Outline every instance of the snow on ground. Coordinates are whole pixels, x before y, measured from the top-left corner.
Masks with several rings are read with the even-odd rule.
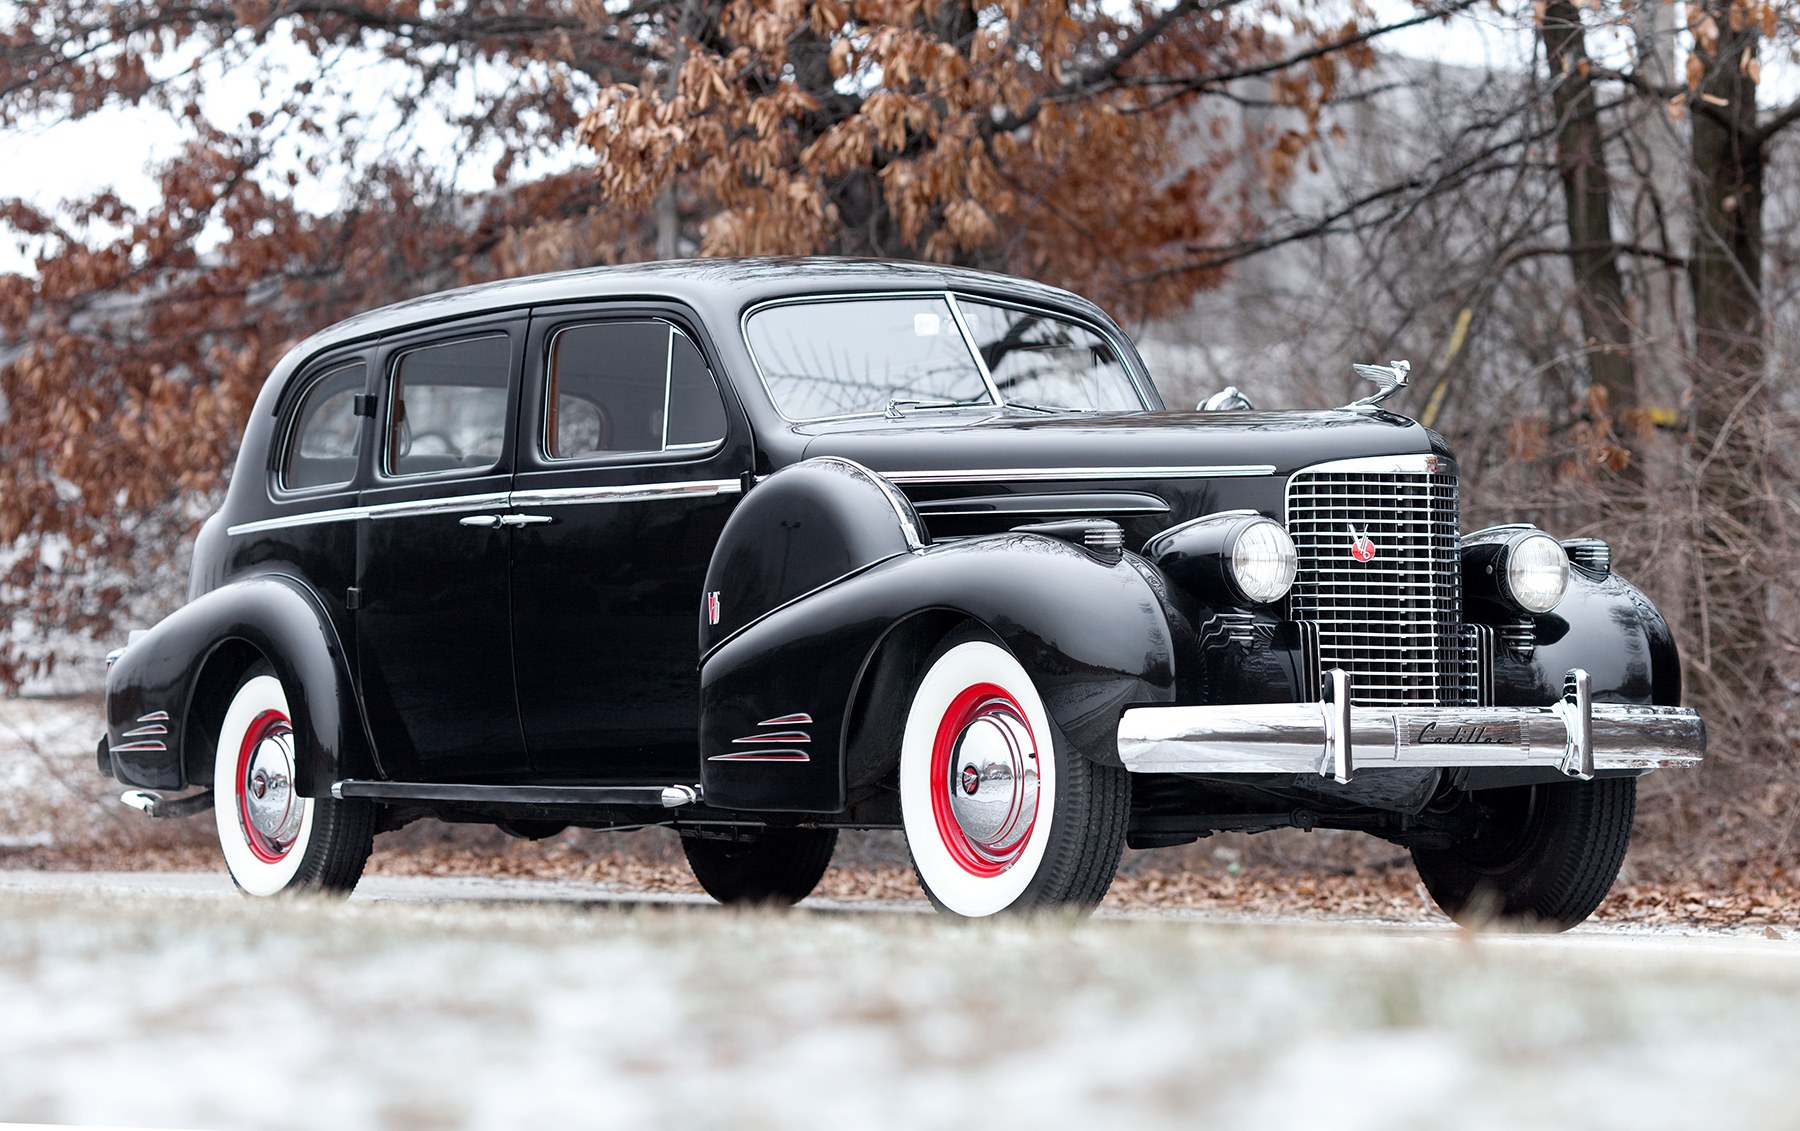
[[[71,698],[0,698],[0,848],[52,845],[73,837],[86,838],[116,822],[117,794],[124,788],[111,789],[96,769],[92,751],[105,726],[98,697]]]
[[[0,1120],[204,1128],[624,1127],[787,1128],[1035,1126],[1060,1127],[1430,1128],[1792,1126],[1791,1067],[1800,1061],[1800,944],[1751,936],[1689,940],[1585,930],[1560,939],[1477,937],[1451,932],[1130,920],[957,923],[929,916],[836,910],[744,915],[702,906],[604,901],[259,903],[211,895],[194,877],[191,895],[0,890]]]

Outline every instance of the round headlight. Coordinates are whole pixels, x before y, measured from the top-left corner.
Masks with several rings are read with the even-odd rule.
[[[1533,613],[1546,613],[1556,606],[1566,589],[1569,573],[1568,557],[1562,546],[1553,538],[1541,532],[1532,532],[1517,539],[1508,546],[1505,575],[1508,594],[1521,608]]]
[[[1240,532],[1233,543],[1230,559],[1232,581],[1247,600],[1261,605],[1278,601],[1287,593],[1296,576],[1297,554],[1291,538],[1281,525],[1271,520],[1252,522]]]

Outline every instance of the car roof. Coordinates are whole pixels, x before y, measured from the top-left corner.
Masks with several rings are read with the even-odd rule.
[[[638,298],[672,298],[713,314],[781,296],[869,290],[957,289],[1003,295],[1102,315],[1092,303],[1060,288],[991,272],[919,262],[814,257],[673,260],[589,268],[491,282],[430,294],[364,312],[317,332],[292,352],[304,356],[340,343],[486,312],[597,299]]]

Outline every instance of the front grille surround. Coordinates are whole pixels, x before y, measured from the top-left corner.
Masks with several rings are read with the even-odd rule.
[[[1312,672],[1341,668],[1351,677],[1353,702],[1362,706],[1476,704],[1483,698],[1481,650],[1462,621],[1457,474],[1450,459],[1413,456],[1344,461],[1305,468],[1291,476],[1287,490],[1287,527],[1300,559],[1289,601],[1291,618],[1306,625],[1302,639],[1317,643]],[[1351,552],[1360,536],[1373,546],[1374,556],[1363,562]]]

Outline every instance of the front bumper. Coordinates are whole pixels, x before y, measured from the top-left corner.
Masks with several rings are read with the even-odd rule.
[[[1347,783],[1358,769],[1385,767],[1430,768],[1496,767],[1551,768],[1584,781],[1600,771],[1696,765],[1705,754],[1705,725],[1696,712],[1686,708],[1592,703],[1589,675],[1579,668],[1567,673],[1562,701],[1547,707],[1353,707],[1350,679],[1340,668],[1324,673],[1322,701],[1315,703],[1134,708],[1123,713],[1117,732],[1119,753],[1129,771],[1207,775],[1314,773]]]

